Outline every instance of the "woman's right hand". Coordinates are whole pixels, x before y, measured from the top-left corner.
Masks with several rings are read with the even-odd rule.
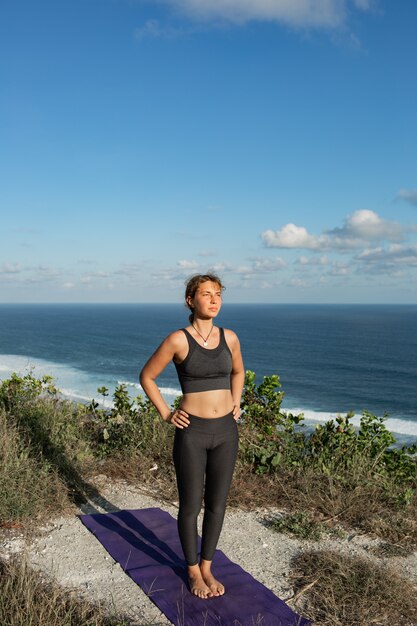
[[[188,418],[188,414],[184,410],[180,409],[174,409],[166,421],[171,424],[180,429],[187,428],[190,422]]]

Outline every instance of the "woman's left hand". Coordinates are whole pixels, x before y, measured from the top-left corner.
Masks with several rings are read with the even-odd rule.
[[[234,419],[237,421],[239,418],[241,413],[240,406],[236,405],[233,405],[233,411],[232,409]]]

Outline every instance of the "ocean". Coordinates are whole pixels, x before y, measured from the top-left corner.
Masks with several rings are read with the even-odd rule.
[[[285,394],[282,408],[295,413],[303,412],[308,423],[328,420],[349,411],[355,412],[357,422],[362,411],[367,410],[379,416],[388,414],[387,425],[402,440],[416,442],[417,435],[417,305],[305,305],[231,304],[225,303],[216,323],[234,330],[239,335],[245,366],[256,373],[258,383],[264,375],[278,374]],[[181,304],[1,304],[0,309],[0,379],[8,378],[13,371],[23,374],[31,371],[36,375],[51,374],[64,395],[82,401],[98,398],[97,388],[104,385],[112,391],[118,383],[125,383],[133,397],[141,393],[137,375],[148,357],[170,331],[187,325],[188,312]],[[170,364],[159,378],[159,385],[168,402],[172,402],[180,391],[174,367]]]

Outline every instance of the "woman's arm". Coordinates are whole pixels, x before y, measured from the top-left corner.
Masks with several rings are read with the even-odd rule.
[[[161,344],[147,362],[140,373],[139,379],[141,385],[147,396],[159,413],[164,421],[172,422],[173,414],[163,397],[155,381],[175,355],[184,348],[184,337],[182,331],[176,331],[167,337]],[[175,411],[175,425],[182,423],[182,418],[188,415],[182,410]]]
[[[234,406],[233,413],[235,420],[239,419],[240,415],[240,410],[241,398],[244,384],[245,374],[239,339],[233,331],[225,330],[227,342],[232,353],[231,392]]]

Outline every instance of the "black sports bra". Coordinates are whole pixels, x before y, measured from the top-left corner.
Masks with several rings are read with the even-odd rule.
[[[185,334],[187,338],[189,346],[189,350],[187,355],[184,360],[179,363],[174,363],[177,371],[182,393],[191,393],[221,389],[231,389],[230,378],[232,370],[232,355],[224,336],[224,329],[219,327],[220,335],[220,340],[218,346],[213,349],[207,349],[202,347],[184,327],[182,330]]]

